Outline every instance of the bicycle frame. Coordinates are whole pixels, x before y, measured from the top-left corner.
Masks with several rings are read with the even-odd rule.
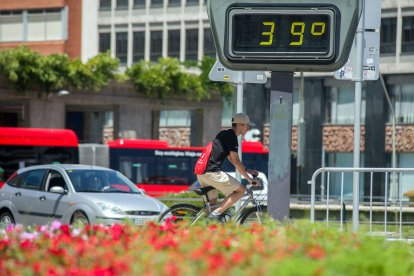
[[[246,192],[248,196],[248,198],[242,205],[234,214],[230,219],[230,221],[234,222],[238,221],[242,213],[248,205],[250,203],[252,203],[254,207],[258,209],[259,212],[262,212],[260,204],[259,205],[253,195],[253,192],[251,188],[248,188]],[[195,219],[192,223],[191,225],[194,225],[206,212],[206,207],[208,207],[207,203],[197,214]],[[261,223],[259,216],[258,219]]]

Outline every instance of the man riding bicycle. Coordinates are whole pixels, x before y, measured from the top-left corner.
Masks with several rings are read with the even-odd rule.
[[[211,203],[215,204],[217,201],[218,194],[217,190],[221,191],[226,196],[222,203],[209,215],[209,219],[215,220],[219,222],[223,222],[223,215],[228,208],[232,207],[238,200],[242,198],[246,191],[245,187],[235,178],[222,171],[222,164],[226,158],[230,161],[245,179],[252,184],[255,184],[255,180],[249,176],[257,176],[258,172],[252,169],[248,169],[241,161],[238,154],[238,141],[237,137],[240,135],[244,136],[251,126],[255,126],[255,124],[249,120],[249,118],[246,114],[238,113],[232,117],[232,128],[219,132],[213,141],[211,154],[204,174],[196,175],[202,187],[212,186],[216,189],[209,192],[208,197]]]

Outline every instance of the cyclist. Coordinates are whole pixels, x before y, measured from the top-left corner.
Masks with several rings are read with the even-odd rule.
[[[254,179],[252,179],[250,175],[257,176],[258,172],[252,169],[248,169],[241,161],[238,154],[238,141],[237,136],[246,134],[250,126],[255,126],[255,125],[246,114],[238,113],[232,117],[232,128],[219,132],[213,141],[211,154],[204,174],[196,175],[202,187],[212,186],[216,189],[209,192],[208,197],[212,204],[217,204],[218,190],[222,192],[226,197],[216,210],[210,213],[209,219],[215,220],[221,223],[224,221],[222,214],[224,214],[226,210],[232,206],[241,198],[242,198],[246,191],[245,187],[237,180],[221,170],[222,164],[226,158],[232,163],[242,176],[252,184],[255,184]]]

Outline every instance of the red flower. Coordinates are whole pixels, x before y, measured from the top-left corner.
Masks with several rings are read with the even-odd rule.
[[[234,264],[238,264],[242,262],[244,257],[242,253],[240,252],[234,252],[231,257]]]
[[[32,242],[28,240],[25,240],[20,243],[20,248],[23,249],[29,249],[33,247],[33,243]]]
[[[210,240],[208,240],[204,242],[203,247],[206,252],[211,251],[214,247],[214,245],[212,241]]]
[[[65,224],[66,225],[61,225],[60,229],[62,232],[64,234],[68,236],[71,236],[70,228],[69,225]]]
[[[208,258],[209,268],[209,272],[214,273],[219,268],[223,268],[226,262],[225,263],[225,258],[219,253],[215,253],[217,254],[210,255]]]
[[[224,240],[222,242],[223,247],[227,249],[229,249],[231,246],[231,241],[228,239]]]
[[[179,275],[179,269],[176,263],[174,262],[171,262],[167,263],[165,267],[165,271],[166,275],[173,276]]]
[[[325,252],[323,248],[319,245],[317,244],[307,249],[306,254],[309,258],[315,259],[319,260],[325,257]]]

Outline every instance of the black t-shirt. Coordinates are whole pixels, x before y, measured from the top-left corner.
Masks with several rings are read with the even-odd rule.
[[[227,129],[219,132],[213,142],[211,155],[206,168],[205,172],[214,172],[221,171],[222,164],[226,158],[227,158],[231,151],[238,152],[238,140],[236,135],[233,129]]]

